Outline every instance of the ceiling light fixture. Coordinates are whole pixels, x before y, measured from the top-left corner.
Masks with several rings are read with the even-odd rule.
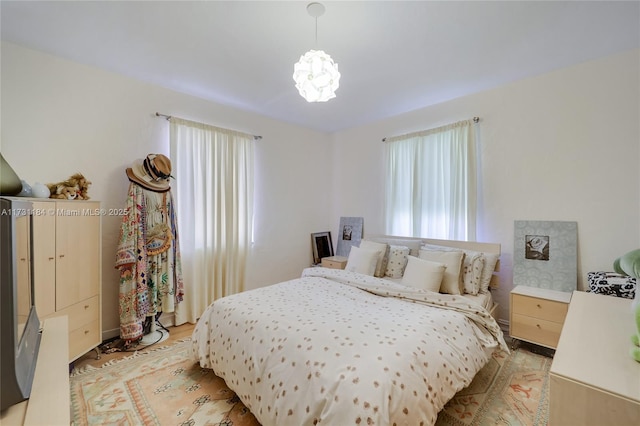
[[[335,97],[335,91],[339,86],[340,74],[338,70],[338,66],[328,54],[321,50],[311,50],[300,57],[300,59],[294,66],[293,78],[300,95],[309,102],[324,102]],[[317,18],[324,14],[325,8],[321,3],[314,2],[307,5],[307,11],[316,21],[316,46],[317,44]]]

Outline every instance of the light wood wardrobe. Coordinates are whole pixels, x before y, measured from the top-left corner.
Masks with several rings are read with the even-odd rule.
[[[33,264],[36,310],[41,321],[48,318],[63,315],[68,316],[69,334],[69,358],[70,362],[97,347],[101,342],[101,207],[99,201],[39,199],[33,201]]]

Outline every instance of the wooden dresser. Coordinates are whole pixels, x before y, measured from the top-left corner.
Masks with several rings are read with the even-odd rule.
[[[572,293],[524,286],[517,286],[511,291],[510,328],[510,337],[555,349],[558,343]]]
[[[102,342],[101,327],[101,219],[102,213],[100,201],[38,199],[33,202],[34,211],[39,212],[33,216],[34,270],[35,302],[38,315],[41,320],[64,315],[68,316],[69,332],[69,361],[73,361],[85,353],[97,347]]]
[[[550,370],[550,425],[556,426],[571,425],[595,426],[608,425],[624,426],[640,424],[640,363],[635,361],[629,354],[632,344],[630,339],[636,330],[631,309],[631,300],[622,298],[575,291],[572,297],[562,333]]]

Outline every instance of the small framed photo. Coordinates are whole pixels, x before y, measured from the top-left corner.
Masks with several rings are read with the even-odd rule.
[[[334,255],[333,246],[332,244],[331,233],[328,231],[324,232],[311,233],[312,250],[313,254],[313,264],[320,264],[322,258],[326,257],[330,257]]]

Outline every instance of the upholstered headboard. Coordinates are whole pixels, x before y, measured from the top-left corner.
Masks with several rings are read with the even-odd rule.
[[[496,273],[500,267],[500,262],[499,257],[501,253],[501,243],[491,243],[436,239],[413,237],[409,237],[385,235],[366,235],[362,239],[396,245],[403,245],[409,247],[412,255],[417,256],[420,246],[426,244],[449,247],[463,250],[467,250],[493,254],[498,256],[498,260],[495,267],[490,283],[490,288],[499,288],[499,277]]]

